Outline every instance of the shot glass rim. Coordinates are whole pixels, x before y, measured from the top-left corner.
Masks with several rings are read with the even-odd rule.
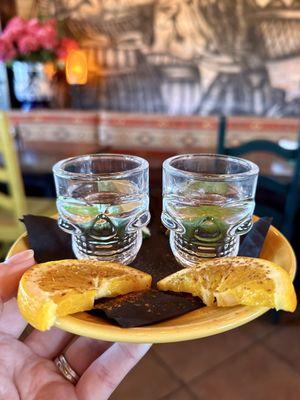
[[[242,158],[228,155],[217,154],[211,153],[194,153],[188,154],[182,154],[170,157],[163,162],[163,170],[170,173],[174,173],[178,174],[182,176],[190,176],[202,181],[228,181],[248,179],[249,177],[258,175],[259,171],[259,167],[253,162]],[[172,166],[171,162],[177,159],[186,158],[186,159],[196,157],[212,157],[218,159],[229,159],[241,162],[249,166],[249,170],[244,172],[230,174],[205,173],[186,171]]]
[[[143,171],[149,168],[149,162],[145,159],[141,157],[126,154],[110,153],[94,153],[71,157],[58,161],[52,168],[53,174],[60,177],[65,178],[70,178],[74,179],[91,181],[101,179],[108,179],[113,177],[121,179],[129,176]],[[81,173],[66,171],[64,168],[65,165],[69,163],[79,159],[91,158],[93,157],[123,158],[125,159],[135,161],[141,163],[136,167],[128,170],[116,172],[96,173]]]

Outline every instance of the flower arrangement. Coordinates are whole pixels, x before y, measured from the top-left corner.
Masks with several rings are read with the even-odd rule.
[[[50,19],[42,21],[35,18],[29,20],[25,20],[19,17],[14,17],[9,22],[0,37],[0,60],[9,63],[15,61],[42,62],[53,61],[57,59],[65,59],[69,51],[78,48],[77,42],[74,40],[65,36],[61,36],[55,19]]]

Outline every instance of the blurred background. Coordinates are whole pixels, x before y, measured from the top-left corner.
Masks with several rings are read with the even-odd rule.
[[[152,196],[159,196],[161,189],[161,164],[164,159],[174,154],[197,152],[215,152],[241,156],[257,163],[261,171],[258,187],[256,215],[273,217],[273,224],[290,239],[299,260],[300,246],[297,230],[299,218],[300,144],[300,0],[1,0],[0,5],[0,233],[1,256],[5,256],[7,249],[23,230],[19,217],[26,213],[51,215],[55,213],[55,192],[51,169],[53,164],[60,159],[79,154],[105,152],[137,154],[149,160]],[[156,346],[147,358],[131,374],[111,398],[117,399],[267,399],[298,399],[300,395],[300,353],[296,332],[298,322],[297,315],[289,317],[269,316],[235,332],[185,344]],[[142,384],[146,374],[151,374],[160,383],[146,392]],[[236,387],[236,379],[245,385],[241,388]],[[274,377],[281,373],[281,385]],[[258,375],[259,365],[264,370]]]

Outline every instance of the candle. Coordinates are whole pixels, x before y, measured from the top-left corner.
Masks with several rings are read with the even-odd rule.
[[[87,83],[87,60],[86,53],[82,50],[74,50],[69,53],[67,57],[66,68],[66,74],[67,82],[71,85],[83,85]]]

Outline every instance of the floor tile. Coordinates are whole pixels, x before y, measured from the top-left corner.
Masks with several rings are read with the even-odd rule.
[[[250,337],[240,332],[238,328],[226,333],[198,340],[178,343],[166,344],[158,345],[153,348],[159,358],[168,365],[177,376],[184,381],[187,382],[215,366],[227,358],[249,346],[254,341]]]
[[[193,391],[200,399],[219,400],[264,400],[268,399],[277,400],[298,400],[300,397],[300,382],[299,375],[288,365],[277,357],[270,351],[266,349],[263,345],[255,344],[246,351],[233,357],[209,373],[192,381],[190,387]]]
[[[298,324],[292,325],[282,327],[279,331],[274,333],[264,340],[263,342],[269,349],[273,350],[276,354],[281,355],[284,359],[288,360],[299,373],[300,375],[300,327]]]
[[[296,312],[291,313],[282,311],[279,312],[280,317],[279,318],[279,322],[278,320],[280,326],[284,326],[292,324],[300,326],[300,305],[299,303],[295,311]],[[298,299],[300,298],[299,296],[300,294],[298,294]]]
[[[156,400],[174,391],[180,387],[180,383],[161,365],[152,354],[152,349],[145,357],[127,376],[110,398],[110,400]]]
[[[269,312],[261,317],[256,319],[255,320],[244,325],[239,328],[241,332],[245,333],[245,334],[250,336],[254,339],[260,339],[269,334],[275,331],[277,327],[278,326],[274,324],[274,315]]]
[[[183,387],[169,394],[170,395],[165,396],[159,400],[196,400],[197,398],[197,397],[189,392],[186,388]]]

